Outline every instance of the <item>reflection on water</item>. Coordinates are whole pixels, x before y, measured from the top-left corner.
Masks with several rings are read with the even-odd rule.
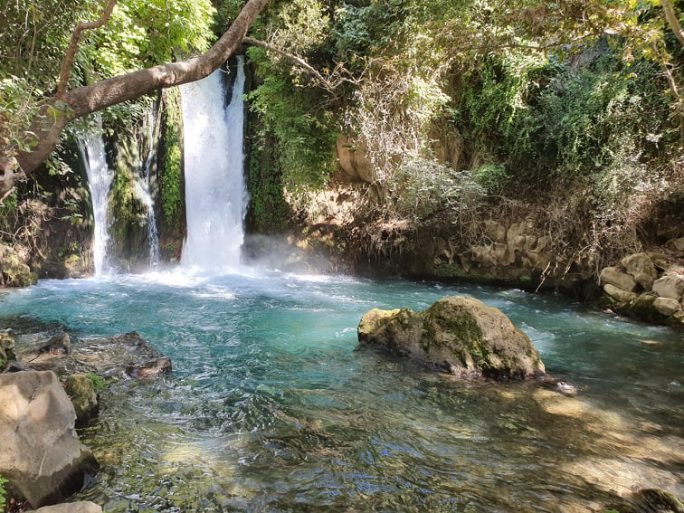
[[[684,364],[682,335],[664,328],[642,326],[570,306],[554,297],[475,287],[450,287],[399,281],[377,282],[340,277],[248,273],[216,277],[175,273],[156,273],[97,281],[50,281],[0,298],[0,315],[28,314],[68,325],[77,334],[100,335],[136,330],[174,361],[174,377],[163,382],[118,384],[108,391],[100,426],[84,434],[104,466],[97,485],[82,495],[105,505],[107,511],[299,511],[564,512],[598,511],[640,487],[659,487],[684,496]],[[580,396],[570,399],[533,384],[460,383],[403,361],[369,351],[356,351],[356,323],[369,307],[426,307],[444,294],[471,294],[501,309],[533,339],[551,373],[580,387]]]

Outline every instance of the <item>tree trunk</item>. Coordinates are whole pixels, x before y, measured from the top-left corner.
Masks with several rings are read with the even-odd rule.
[[[62,129],[72,120],[123,102],[135,99],[154,91],[202,79],[220,67],[237,49],[251,24],[265,7],[269,0],[249,0],[233,23],[217,42],[204,54],[185,61],[160,65],[122,75],[101,81],[89,86],[80,87],[67,92],[59,100],[54,99],[40,111],[32,126],[32,131],[35,135],[34,145],[30,151],[17,154],[17,160],[22,170],[27,174],[35,170],[57,146]]]

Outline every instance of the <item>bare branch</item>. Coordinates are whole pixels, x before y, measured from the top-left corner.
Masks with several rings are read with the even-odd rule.
[[[292,61],[315,77],[319,81],[323,88],[332,94],[336,96],[335,89],[338,84],[334,84],[331,82],[318,71],[303,59],[282,49],[275,45],[249,37],[244,37],[242,41],[246,44],[261,47],[278,54]]]
[[[87,30],[93,30],[101,27],[106,24],[110,17],[118,0],[109,0],[101,15],[97,20],[88,22],[80,22],[74,29],[64,58],[62,63],[58,81],[57,90],[55,97],[59,99],[63,98],[67,89],[78,48],[83,32]]]

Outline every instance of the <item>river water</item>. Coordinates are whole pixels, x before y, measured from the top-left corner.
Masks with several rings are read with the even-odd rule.
[[[158,381],[117,383],[104,393],[100,424],[81,433],[103,465],[95,484],[80,496],[103,504],[106,511],[405,512],[562,512],[601,511],[638,488],[660,487],[684,497],[684,343],[680,332],[628,322],[606,314],[587,311],[557,298],[509,290],[395,281],[374,281],[338,276],[298,275],[245,268],[239,273],[217,276],[174,271],[86,280],[42,281],[35,287],[0,295],[0,316],[26,315],[67,325],[75,337],[105,335],[134,330],[174,361],[174,375]],[[449,294],[469,294],[503,310],[532,338],[550,373],[580,388],[574,399],[532,383],[463,383],[397,358],[357,348],[355,328],[362,314],[370,308],[424,307]]]

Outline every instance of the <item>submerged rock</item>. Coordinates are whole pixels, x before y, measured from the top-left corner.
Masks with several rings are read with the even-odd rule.
[[[80,441],[74,429],[76,415],[72,404],[53,372],[27,371],[0,375],[0,439],[2,443],[0,454],[0,474],[9,480],[10,489],[19,493],[35,507],[62,499],[81,488],[88,474],[96,470],[97,464],[92,454]]]
[[[537,351],[527,336],[515,327],[508,317],[498,310],[472,298],[455,296],[441,299],[424,311],[418,313],[408,309],[388,310],[373,309],[364,315],[358,327],[358,339],[363,344],[381,347],[397,355],[410,357],[424,363],[441,368],[462,377],[474,377],[485,376],[500,379],[522,379],[544,374],[545,369]]]
[[[158,377],[165,374],[170,374],[172,371],[172,365],[171,360],[167,357],[161,357],[145,362],[140,365],[133,365],[128,367],[126,371],[129,376],[139,379],[148,379]]]
[[[26,348],[18,353],[19,359],[32,368],[40,370],[53,370],[60,376],[78,373],[94,373],[102,377],[126,379],[133,377],[149,377],[170,372],[171,368],[171,361],[152,348],[136,331],[124,334],[96,339],[80,339],[75,343],[69,345],[71,351],[67,354],[59,351],[45,351],[41,349],[50,344],[41,344]]]
[[[86,501],[67,503],[43,507],[33,511],[32,513],[102,513],[102,508],[98,505],[92,502]]]

